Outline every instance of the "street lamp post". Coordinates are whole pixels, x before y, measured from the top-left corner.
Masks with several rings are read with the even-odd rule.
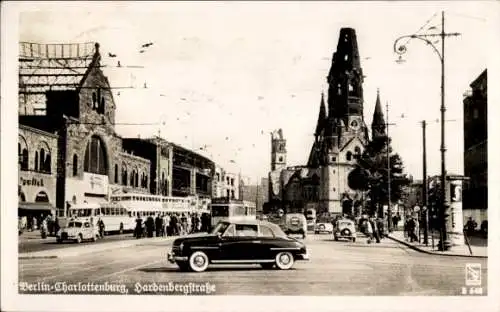
[[[433,48],[433,49],[439,57],[441,64],[441,131],[441,198],[441,207],[440,211],[441,221],[441,240],[439,245],[441,251],[448,250],[451,246],[451,245],[447,237],[446,228],[446,220],[447,216],[446,211],[447,206],[445,192],[446,171],[445,162],[445,154],[446,150],[445,143],[445,110],[446,112],[445,102],[445,37],[459,36],[459,33],[445,33],[445,25],[444,10],[441,14],[441,33],[437,34],[415,34],[402,36],[396,39],[394,43],[394,52],[400,55],[400,58],[407,51],[406,44],[413,39],[419,39],[423,41]],[[438,49],[428,38],[432,38],[433,37],[441,37],[441,53]],[[406,43],[398,45],[400,39],[409,39]]]

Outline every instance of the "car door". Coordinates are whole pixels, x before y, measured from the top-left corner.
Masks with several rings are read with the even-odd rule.
[[[274,258],[275,252],[270,249],[276,246],[276,239],[273,230],[269,227],[265,225],[259,225],[259,234],[260,244],[255,246],[257,257],[260,260],[273,260]]]
[[[84,222],[82,230],[82,233],[83,239],[90,239],[92,238],[91,227],[89,222]]]
[[[220,256],[220,260],[233,261],[241,261],[255,259],[255,245],[258,240],[259,242],[258,231],[258,226],[251,224],[232,224],[226,231],[221,238]]]

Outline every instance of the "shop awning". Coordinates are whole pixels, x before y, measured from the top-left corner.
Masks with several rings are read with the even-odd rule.
[[[49,212],[55,209],[50,203],[42,202],[19,202],[18,206],[20,210],[21,209],[35,211],[45,211]]]

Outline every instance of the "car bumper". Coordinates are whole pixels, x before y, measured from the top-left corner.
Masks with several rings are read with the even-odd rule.
[[[176,256],[170,253],[168,253],[167,258],[169,262],[174,263],[181,261],[188,261],[188,257]]]
[[[296,230],[292,229],[288,229],[284,232],[287,234],[304,234],[305,230],[304,232],[304,229],[300,229]]]
[[[297,254],[296,256],[296,260],[303,260],[307,261],[311,258],[309,258],[309,254],[307,253],[303,253],[305,254]]]

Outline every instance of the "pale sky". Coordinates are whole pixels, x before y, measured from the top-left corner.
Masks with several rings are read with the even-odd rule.
[[[440,61],[431,47],[418,40],[410,41],[403,65],[396,63],[397,56],[393,51],[394,40],[400,36],[413,34],[433,16],[421,33],[437,33],[441,26],[441,10],[445,10],[445,31],[462,33],[446,40],[446,119],[456,120],[446,123],[447,171],[463,174],[463,94],[469,89],[469,85],[487,66],[494,50],[489,47],[499,42],[493,31],[500,28],[497,3],[484,1],[474,2],[428,2],[411,3],[363,2],[282,2],[134,3],[130,2],[78,4],[46,3],[20,15],[20,41],[58,43],[100,42],[104,65],[115,65],[118,59],[123,66],[136,65],[145,68],[103,68],[113,88],[135,85],[134,89],[114,90],[118,123],[160,123],[154,126],[117,126],[118,133],[124,136],[145,137],[160,133],[165,139],[192,149],[207,145],[207,155],[224,167],[230,166],[229,161],[234,159],[243,174],[254,179],[267,176],[270,166],[270,131],[281,127],[287,140],[289,166],[305,164],[312,144],[322,91],[327,92],[326,78],[341,27],[352,27],[356,30],[363,71],[366,76],[364,83],[365,121],[370,126],[378,87],[383,105],[389,103],[390,132],[394,150],[402,156],[407,172],[419,180],[422,175],[422,131],[419,123],[422,119],[433,121],[440,119]],[[440,174],[440,123],[429,123],[427,135],[428,175]],[[155,43],[140,55],[140,45],[148,42]],[[118,55],[109,59],[108,52]],[[434,25],[438,30],[427,30]]]

